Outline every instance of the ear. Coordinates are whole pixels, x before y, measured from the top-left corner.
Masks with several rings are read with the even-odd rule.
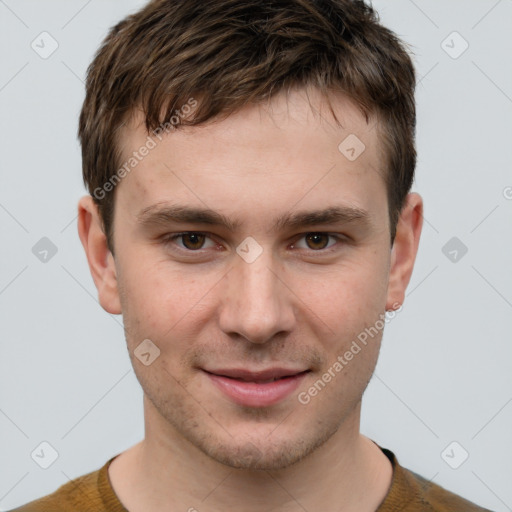
[[[103,230],[103,225],[96,205],[90,195],[80,198],[78,205],[78,233],[86,254],[91,274],[97,289],[100,304],[108,313],[115,314],[121,314],[121,307],[118,290],[115,262],[111,252],[108,248],[106,236]]]
[[[404,301],[406,289],[411,277],[419,243],[423,220],[423,202],[421,196],[415,193],[410,193],[406,198],[405,205],[402,210],[398,221],[395,239],[392,247],[390,273],[387,296],[386,307],[387,310],[397,310]]]

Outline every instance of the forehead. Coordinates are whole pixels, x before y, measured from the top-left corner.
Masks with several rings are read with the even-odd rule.
[[[280,93],[267,102],[249,106],[222,119],[213,120],[201,125],[189,127],[183,126],[158,137],[146,131],[142,112],[135,114],[128,125],[120,131],[119,144],[125,163],[145,146],[151,148],[142,159],[139,154],[136,167],[120,183],[116,192],[134,207],[144,208],[180,195],[190,201],[203,202],[214,208],[244,205],[249,201],[274,208],[279,204],[290,207],[302,200],[302,205],[335,195],[358,207],[366,207],[360,203],[370,192],[382,192],[385,186],[383,156],[377,121],[371,117],[368,121],[351,101],[341,94],[331,95],[331,104],[340,123],[335,120],[324,97],[314,90],[295,90],[288,94]]]

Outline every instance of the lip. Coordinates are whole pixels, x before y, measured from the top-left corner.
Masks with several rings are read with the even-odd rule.
[[[203,369],[207,372],[216,375],[228,377],[254,382],[262,381],[296,375],[305,371],[308,369],[298,368],[296,369],[280,367],[273,367],[263,370],[255,371],[251,371],[244,368],[232,368],[210,369]]]
[[[272,368],[266,370],[254,372],[243,369],[230,369],[202,370],[212,383],[230,399],[237,404],[248,407],[268,407],[281,401],[295,391],[310,370],[277,368]],[[267,382],[271,379],[277,379],[271,382]]]

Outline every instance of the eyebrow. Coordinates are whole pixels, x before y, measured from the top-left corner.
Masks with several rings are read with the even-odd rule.
[[[136,216],[137,220],[141,226],[146,228],[162,226],[166,226],[171,223],[181,223],[204,224],[214,226],[222,226],[233,232],[238,230],[243,223],[239,220],[232,220],[220,213],[210,209],[176,205],[171,205],[159,203],[142,209]],[[344,206],[333,206],[323,209],[307,211],[300,211],[293,213],[287,213],[274,219],[272,231],[277,231],[315,225],[330,225],[340,223],[351,223],[358,222],[366,225],[370,224],[369,215],[367,211],[357,207],[342,205]]]

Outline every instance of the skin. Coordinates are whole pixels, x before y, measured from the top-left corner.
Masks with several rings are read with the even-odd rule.
[[[145,439],[117,457],[109,467],[109,478],[121,502],[132,512],[173,510],[226,511],[241,507],[245,512],[314,510],[371,512],[378,508],[391,484],[392,466],[376,444],[359,433],[361,398],[374,370],[381,342],[382,330],[305,406],[298,401],[298,393],[306,391],[348,350],[358,334],[377,322],[381,314],[402,305],[416,255],[422,224],[422,200],[418,194],[409,194],[398,223],[395,241],[391,247],[383,152],[375,119],[367,122],[350,100],[339,94],[330,99],[344,128],[337,126],[318,91],[295,90],[272,97],[270,103],[251,105],[221,121],[170,132],[117,186],[114,220],[114,256],[109,252],[98,213],[90,195],[79,201],[79,231],[102,307],[111,314],[123,314],[127,344],[134,370],[144,392]],[[269,407],[243,407],[232,402],[214,386],[201,368],[244,368],[256,371],[275,365],[310,370],[297,390],[280,402]],[[235,228],[191,222],[143,226],[136,217],[144,208],[168,204],[209,208],[240,224]],[[365,219],[273,229],[276,216],[340,205],[365,212]],[[127,157],[147,140],[140,113],[123,131],[120,141]],[[337,148],[349,134],[355,134],[367,147],[352,163]],[[150,339],[160,349],[160,356],[146,367],[133,353],[143,339]],[[248,235],[256,240],[263,252],[249,264],[235,250]],[[162,238],[185,231],[206,232],[206,238]],[[325,233],[311,240],[307,233]]]

